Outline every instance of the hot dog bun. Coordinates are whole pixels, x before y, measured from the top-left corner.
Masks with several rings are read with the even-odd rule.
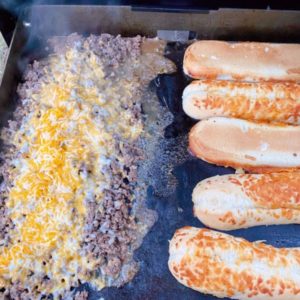
[[[300,124],[300,84],[292,83],[271,83],[269,82],[255,83],[224,81],[208,80],[199,80],[193,82],[184,89],[183,96],[183,108],[186,114],[195,119],[205,119],[210,117],[219,116],[239,118],[249,120],[253,120],[270,122],[274,121],[292,124]]]
[[[238,119],[217,117],[198,122],[191,130],[189,136],[189,147],[192,153],[205,161],[219,165],[245,169],[254,172],[261,172],[290,170],[294,170],[300,168],[300,127],[287,125],[273,125],[260,123],[256,123]]]
[[[228,297],[241,300],[251,299],[256,300],[296,300],[300,299],[300,249],[292,248],[284,248],[280,249],[261,243],[252,243],[240,238],[236,238],[230,235],[206,229],[200,229],[192,227],[184,227],[176,231],[170,243],[169,250],[169,268],[174,277],[182,284],[195,290],[207,294],[211,294],[220,298]]]
[[[184,72],[189,76],[196,79],[204,78],[251,81],[267,80],[268,81],[300,81],[300,44],[282,44],[266,43],[248,42],[230,43],[222,41],[205,40],[198,41],[189,46],[185,52],[183,66]]]
[[[300,223],[300,172],[291,172],[283,173],[259,174],[236,174],[211,177],[198,183],[194,189],[192,198],[194,203],[194,214],[204,224],[212,228],[222,230],[231,230],[261,225],[283,224]]]

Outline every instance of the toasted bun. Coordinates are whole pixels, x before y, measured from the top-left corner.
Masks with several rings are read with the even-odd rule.
[[[197,291],[207,294],[211,294],[220,298],[228,297],[234,299],[244,300],[248,299],[259,300],[300,300],[300,249],[292,248],[284,248],[280,249],[261,243],[256,242],[251,243],[241,238],[236,238],[230,235],[206,229],[201,229],[190,227],[184,227],[177,230],[170,243],[169,250],[169,268],[172,274],[180,283]]]
[[[198,122],[191,130],[189,136],[189,148],[196,156],[208,162],[228,167],[241,168],[254,172],[293,170],[300,168],[300,126],[280,125],[273,125],[260,123],[256,123],[243,120],[230,118],[217,117]]]
[[[204,119],[215,116],[219,116],[239,118],[249,120],[271,122],[271,121],[293,124],[300,124],[300,84],[294,83],[271,83],[269,82],[255,83],[224,81],[208,80],[199,80],[193,82],[184,89],[183,96],[183,108],[186,114],[195,119]]]
[[[218,79],[225,79],[251,81],[267,80],[268,81],[300,81],[300,44],[281,44],[263,43],[249,42],[231,43],[220,41],[209,41],[203,40],[194,43],[188,47],[185,53],[183,67],[186,74],[191,77],[197,79],[205,78]]]
[[[300,223],[300,172],[290,172],[288,173],[256,174],[238,174],[218,176],[206,179],[200,182],[194,189],[192,198],[194,203],[194,214],[203,223],[211,228],[223,230],[231,230],[261,225],[289,224],[294,223]]]

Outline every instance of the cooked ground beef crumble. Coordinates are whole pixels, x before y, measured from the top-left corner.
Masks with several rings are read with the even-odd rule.
[[[149,159],[145,150],[145,142],[140,139],[130,144],[116,133],[115,140],[115,148],[121,161],[116,157],[112,157],[110,163],[104,167],[102,171],[110,185],[104,191],[104,196],[100,202],[96,195],[92,198],[86,198],[87,215],[84,228],[84,235],[82,239],[82,248],[87,257],[95,258],[97,262],[95,269],[105,279],[106,285],[120,286],[132,279],[138,270],[138,263],[133,260],[133,251],[140,246],[143,237],[155,222],[157,216],[154,212],[147,209],[144,205],[145,190],[137,172],[144,159]],[[9,142],[10,138],[19,128],[23,118],[33,112],[33,102],[29,99],[32,94],[40,89],[42,79],[47,68],[47,60],[40,62],[36,61],[29,65],[24,77],[24,82],[18,86],[19,105],[15,111],[13,121],[9,122],[8,127],[2,130],[2,138],[4,142],[4,150],[1,163],[1,168],[3,179],[1,186],[0,219],[0,235],[2,242],[1,246],[9,244],[9,232],[14,226],[13,222],[6,214],[6,197],[14,176],[13,159],[23,153],[14,153],[14,147]],[[142,37],[128,38],[115,37],[107,34],[85,38],[76,34],[73,34],[65,38],[52,38],[49,42],[55,53],[60,53],[71,47],[81,47],[86,44],[102,62],[106,71],[105,77],[118,77],[116,70],[122,66],[126,60],[140,60]],[[11,286],[0,292],[0,298],[25,300],[30,299],[41,299],[52,295],[43,295],[25,288],[18,282],[12,282]],[[146,86],[140,84],[137,80],[132,97],[137,100],[130,100],[124,109],[132,110],[132,123],[145,119],[141,107],[141,98]],[[75,292],[72,297],[77,300],[88,299],[88,291]],[[82,166],[82,172],[89,174],[88,166]],[[48,277],[43,278],[43,284],[47,284]],[[148,81],[156,75],[150,73]],[[98,115],[98,111],[93,112]]]

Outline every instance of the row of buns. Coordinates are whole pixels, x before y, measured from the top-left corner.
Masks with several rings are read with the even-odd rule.
[[[190,117],[200,120],[191,130],[189,136],[189,148],[194,155],[208,162],[222,166],[245,170],[249,174],[235,174],[211,177],[199,182],[193,192],[194,214],[202,223],[211,228],[224,231],[263,225],[300,223],[300,125],[300,55],[300,44],[232,43],[217,41],[198,41],[189,46],[185,52],[183,68],[186,74],[196,80],[186,87],[183,94],[183,109]],[[260,242],[251,242],[209,229],[201,229],[190,227],[185,227],[177,230],[170,243],[169,269],[175,278],[181,283],[200,292],[214,295],[221,298],[266,300],[275,299],[300,299],[300,249],[276,248]]]

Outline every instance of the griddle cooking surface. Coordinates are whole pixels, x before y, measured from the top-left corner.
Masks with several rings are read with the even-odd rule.
[[[201,180],[212,176],[233,173],[233,169],[214,166],[189,155],[187,160],[181,164],[173,166],[173,172],[178,182],[175,192],[171,196],[164,197],[157,195],[156,186],[149,186],[147,202],[150,208],[154,209],[158,212],[159,218],[157,222],[146,236],[142,245],[135,253],[135,257],[140,263],[140,270],[133,281],[122,288],[106,288],[99,292],[92,292],[89,299],[97,300],[101,297],[105,299],[163,299],[213,300],[218,298],[208,295],[204,295],[185,287],[177,282],[168,269],[167,263],[168,259],[168,244],[176,229],[187,225],[199,227],[205,226],[193,216],[191,196],[194,186]],[[165,139],[172,139],[177,136],[184,137],[194,122],[183,114],[181,106],[181,97],[183,89],[189,81],[182,72],[182,63],[184,50],[187,46],[177,43],[168,44],[166,55],[176,63],[178,70],[174,75],[160,75],[153,83],[157,89],[157,93],[162,104],[167,105],[174,116],[174,123],[167,127],[165,131]],[[269,244],[279,247],[293,247],[300,246],[300,225],[285,225],[283,226],[263,226],[228,232],[232,235],[245,238],[251,241],[264,240]],[[170,156],[174,152],[174,148],[169,147]]]

